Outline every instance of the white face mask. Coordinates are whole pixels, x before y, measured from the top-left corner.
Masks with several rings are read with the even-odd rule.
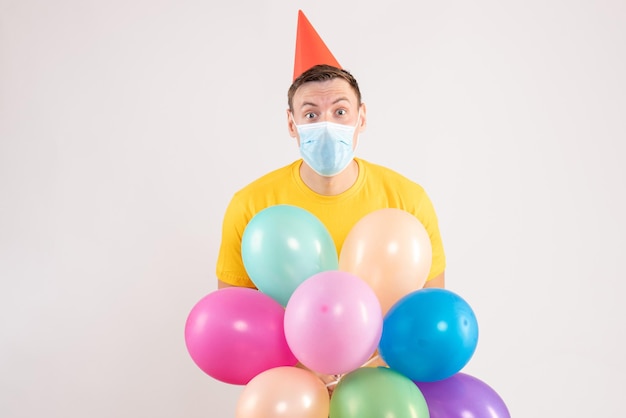
[[[300,125],[296,125],[292,115],[293,122],[297,129],[300,140],[300,152],[303,159],[316,173],[322,176],[329,177],[334,176],[342,172],[350,163],[354,157],[353,143],[354,133],[359,122],[361,112],[354,127],[330,122],[320,122]]]

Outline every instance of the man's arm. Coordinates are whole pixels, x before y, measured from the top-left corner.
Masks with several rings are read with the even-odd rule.
[[[217,282],[217,288],[220,289],[230,287],[236,287],[228,283],[222,281],[218,279]]]
[[[441,274],[429,280],[425,283],[424,288],[445,288],[445,272],[442,272]]]

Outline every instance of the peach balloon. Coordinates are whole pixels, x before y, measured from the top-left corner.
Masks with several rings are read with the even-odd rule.
[[[366,215],[355,224],[348,234],[341,249],[339,259],[339,270],[349,272],[361,278],[371,286],[380,301],[383,315],[402,297],[423,287],[429,274],[432,262],[432,247],[428,233],[420,221],[413,215],[401,209],[386,208],[377,210]]]
[[[330,406],[329,393],[324,383],[310,371],[292,366],[281,366],[269,369],[259,374],[249,381],[240,395],[236,407],[235,418],[328,418]]]

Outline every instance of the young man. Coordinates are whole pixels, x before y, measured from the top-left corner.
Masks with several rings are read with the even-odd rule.
[[[243,233],[249,221],[260,211],[273,205],[288,204],[302,208],[312,213],[324,224],[332,237],[339,256],[344,241],[353,226],[364,216],[378,209],[395,208],[405,210],[418,218],[429,234],[432,248],[432,265],[424,287],[444,287],[445,256],[436,215],[431,201],[421,186],[390,169],[354,157],[360,133],[366,129],[367,114],[356,79],[347,71],[343,70],[301,11],[299,17],[293,82],[288,92],[287,126],[290,136],[295,139],[303,158],[263,176],[235,193],[226,211],[223,222],[222,239],[217,265],[218,288],[232,286],[255,287],[247,274],[242,260],[241,247]],[[338,377],[317,374],[332,393]],[[377,355],[368,365],[373,366],[385,365]]]

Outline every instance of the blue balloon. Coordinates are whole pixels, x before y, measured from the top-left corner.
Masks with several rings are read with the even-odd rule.
[[[392,368],[416,382],[431,382],[448,378],[462,369],[474,354],[478,339],[478,324],[473,310],[463,298],[447,289],[429,288],[415,291],[405,296],[393,305],[384,318],[382,335],[379,347],[379,352],[384,361]]]
[[[250,221],[243,232],[241,248],[243,264],[251,280],[258,289],[285,306],[294,291],[304,280],[320,272],[338,269],[338,257],[336,247],[332,238],[325,226],[316,216],[304,209],[296,206],[283,204],[268,207],[260,211]]]

